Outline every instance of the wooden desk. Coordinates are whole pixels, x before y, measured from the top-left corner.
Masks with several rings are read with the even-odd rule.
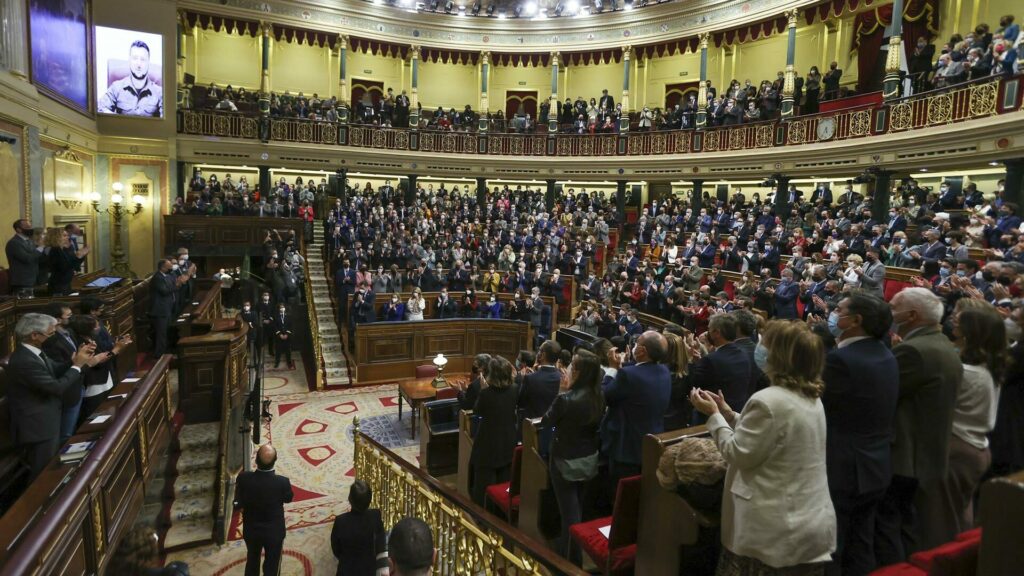
[[[441,388],[434,388],[433,383],[435,377],[426,377],[428,378],[413,379],[400,382],[398,403],[399,409],[399,420],[401,420],[403,407],[403,400],[408,403],[410,407],[412,428],[411,431],[411,438],[415,440],[416,434],[416,418],[421,405],[425,402],[434,400],[439,389],[450,388],[447,384]]]

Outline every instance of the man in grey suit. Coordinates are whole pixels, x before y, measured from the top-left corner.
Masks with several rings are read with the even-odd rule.
[[[942,300],[928,289],[916,287],[904,289],[891,300],[893,330],[902,341],[892,349],[899,367],[899,392],[891,457],[893,474],[892,481],[878,509],[875,534],[876,563],[881,566],[902,562],[912,553],[941,544],[944,536],[931,533],[945,524],[933,520],[939,515],[957,513],[946,509],[941,484],[947,472],[948,451],[957,392],[963,373],[962,363],[953,345],[942,332],[941,324],[944,308]]]
[[[865,252],[865,264],[855,270],[860,280],[862,289],[871,294],[884,299],[884,287],[886,268],[880,261],[878,249],[873,246],[868,246]]]
[[[9,265],[9,283],[12,294],[19,297],[30,297],[38,275],[40,259],[43,255],[43,246],[33,240],[33,229],[29,220],[21,219],[12,224],[16,234],[7,242],[5,250]]]
[[[35,478],[58,452],[63,403],[62,397],[72,386],[81,386],[81,368],[93,362],[95,344],[83,344],[71,358],[71,366],[58,364],[44,354],[41,349],[43,343],[55,333],[57,322],[55,318],[43,314],[29,313],[21,317],[14,328],[19,344],[11,355],[6,372],[8,379],[7,393],[10,403],[11,424],[14,443],[24,451],[24,456],[31,470],[31,477]]]

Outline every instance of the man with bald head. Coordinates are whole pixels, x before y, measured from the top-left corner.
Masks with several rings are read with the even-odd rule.
[[[243,538],[247,547],[246,576],[259,576],[261,552],[266,552],[262,572],[264,576],[274,576],[279,575],[285,528],[283,505],[292,501],[293,493],[289,478],[275,474],[274,468],[277,457],[276,450],[268,443],[259,448],[256,459],[257,470],[239,473],[236,483],[234,506],[236,510],[241,510],[243,515]]]
[[[625,358],[613,349],[609,353],[609,366],[617,370],[614,378],[603,388],[608,409],[601,426],[601,445],[609,463],[610,494],[614,496],[619,479],[639,474],[641,466],[641,446],[643,438],[648,434],[662,432],[664,415],[668,409],[671,395],[671,375],[663,363],[667,356],[667,339],[656,331],[646,331],[634,341],[630,352],[634,363],[625,365]]]

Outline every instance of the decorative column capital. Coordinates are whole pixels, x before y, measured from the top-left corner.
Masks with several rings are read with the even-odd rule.
[[[786,14],[788,21],[788,28],[797,28],[797,21],[799,14],[799,9],[795,8],[794,9],[787,11]]]
[[[556,51],[552,51],[550,56],[551,58],[551,65],[554,66],[559,66],[559,64],[560,52]]]
[[[265,21],[260,21],[260,27],[262,35],[266,38],[272,36],[273,24]]]
[[[699,36],[700,49],[707,49],[709,44],[710,36],[710,32],[703,32]]]
[[[622,47],[622,56],[624,60],[628,60],[631,58],[633,49],[631,45],[627,45]]]
[[[348,35],[340,35],[338,40],[338,44],[339,50],[348,50],[348,45],[349,39]]]
[[[489,50],[485,50],[480,52],[480,59],[482,64],[490,65],[491,61],[491,54]]]
[[[416,60],[420,59],[421,55],[421,47],[418,45],[412,45],[410,48],[410,59]]]

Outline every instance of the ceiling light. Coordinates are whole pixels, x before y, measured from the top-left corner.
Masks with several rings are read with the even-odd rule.
[[[624,10],[628,11],[633,9],[633,1],[631,0],[625,0],[624,5]]]
[[[536,2],[531,1],[526,3],[524,7],[524,11],[527,16],[531,16],[537,13],[537,6]]]
[[[400,0],[400,5],[403,7],[408,7],[412,5],[412,0]]]
[[[926,168],[922,168],[918,170],[921,172],[928,172],[928,169]]]
[[[1000,164],[1000,163],[996,161],[992,161],[988,163],[990,164],[988,165],[993,166],[999,166]]]
[[[579,1],[577,0],[568,0],[565,5],[565,9],[571,14],[574,14],[578,12],[580,8]],[[557,12],[557,6],[556,9]]]

